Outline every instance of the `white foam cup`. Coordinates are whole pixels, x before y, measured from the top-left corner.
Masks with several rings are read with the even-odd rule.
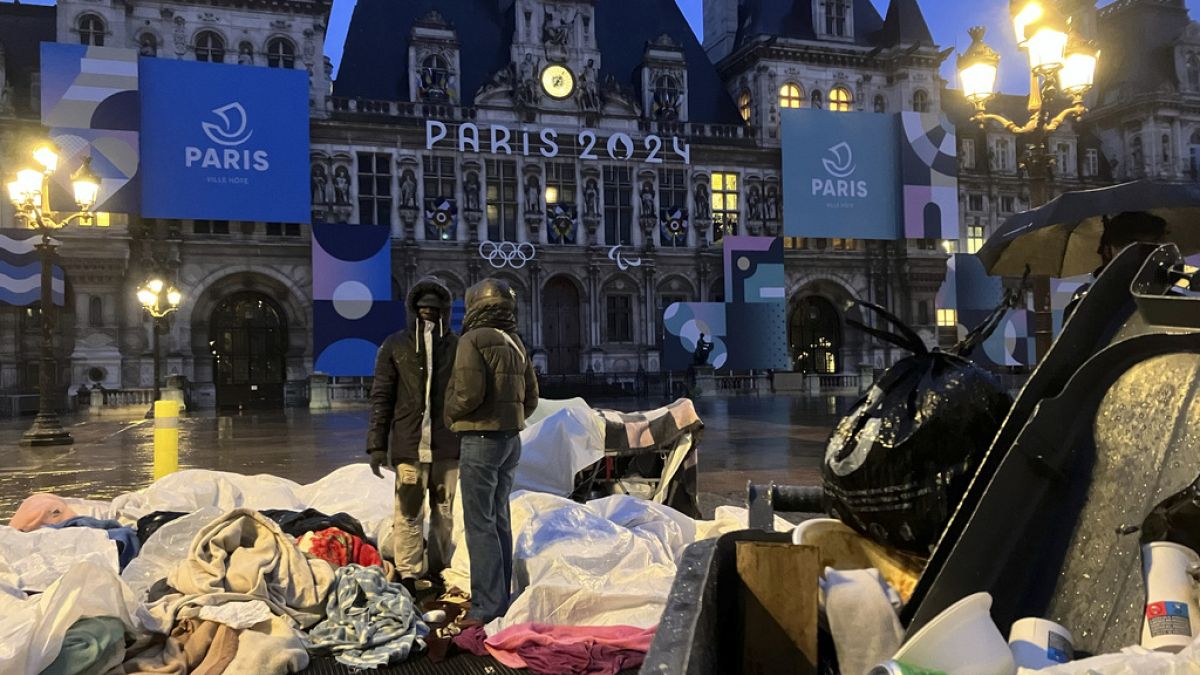
[[[1153,542],[1142,547],[1144,578],[1147,591],[1141,642],[1142,647],[1156,651],[1177,652],[1189,645],[1200,630],[1200,609],[1192,576],[1192,570],[1200,565],[1200,555],[1187,547],[1169,542]]]
[[[1014,623],[1010,631],[1009,644],[1017,667],[1036,670],[1069,662],[1073,657],[1073,636],[1066,628],[1054,622],[1040,618],[1025,618]]]
[[[1014,675],[1016,668],[1012,652],[990,615],[992,597],[987,593],[977,593],[964,598],[945,610],[922,628],[899,649],[893,660],[929,670],[940,671],[953,675]]]

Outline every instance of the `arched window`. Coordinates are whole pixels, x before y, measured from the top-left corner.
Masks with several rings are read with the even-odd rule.
[[[225,41],[220,35],[212,31],[202,31],[195,37],[195,53],[197,61],[217,63],[224,63],[225,57]]]
[[[439,103],[449,100],[449,89],[450,75],[449,64],[445,58],[437,54],[431,54],[424,59],[421,64],[420,83],[418,94],[422,101]]]
[[[739,96],[738,101],[738,107],[740,115],[744,121],[749,122],[751,117],[752,108],[751,107],[751,97],[748,91],[743,90]]]
[[[81,44],[91,46],[103,46],[106,31],[104,21],[99,16],[92,14],[83,14],[78,18],[77,25]]]
[[[141,35],[139,39],[139,52],[141,56],[145,56],[152,57],[157,56],[158,42],[154,34],[147,32]]]
[[[823,99],[821,91],[817,90],[813,90],[811,94],[811,104],[813,108],[818,109],[823,108]]]
[[[1187,77],[1189,85],[1193,89],[1200,89],[1200,57],[1193,53],[1188,55],[1187,62]]]
[[[89,300],[88,317],[89,327],[101,327],[104,325],[103,310],[103,302],[101,297],[97,296],[91,296]]]
[[[785,83],[780,89],[780,108],[801,108],[803,101],[803,95],[800,86],[794,83]]]
[[[833,88],[829,94],[829,110],[836,112],[846,112],[851,111],[852,107],[853,99],[851,92],[845,87],[838,86]]]
[[[662,75],[656,81],[653,96],[653,113],[656,119],[671,120],[678,119],[680,112],[682,96],[682,90],[676,77],[669,75]]]
[[[927,93],[923,90],[918,89],[913,93],[912,102],[912,111],[917,112],[924,113],[929,111],[929,98]]]
[[[886,112],[886,99],[881,95],[876,95],[874,98],[874,111],[877,113],[882,113]]]
[[[295,48],[292,42],[285,38],[273,38],[267,44],[267,63],[268,67],[293,69],[295,65]]]

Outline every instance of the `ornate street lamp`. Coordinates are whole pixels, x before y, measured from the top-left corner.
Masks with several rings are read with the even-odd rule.
[[[147,420],[154,417],[154,403],[160,399],[161,365],[160,336],[166,327],[167,317],[178,309],[182,299],[182,293],[172,285],[169,285],[160,278],[154,277],[145,283],[137,292],[137,297],[142,306],[153,319],[152,336],[152,344],[154,369],[153,398],[150,409],[146,415]]]
[[[73,438],[62,426],[57,415],[53,391],[55,384],[53,374],[54,361],[53,342],[54,314],[52,269],[57,245],[50,237],[51,232],[65,227],[72,222],[85,222],[95,218],[91,210],[95,205],[100,189],[100,181],[90,168],[91,157],[85,158],[80,168],[72,177],[77,212],[54,212],[50,204],[50,179],[58,167],[59,157],[54,147],[43,143],[33,153],[33,157],[43,169],[21,169],[7,186],[9,197],[16,209],[16,215],[41,233],[41,242],[36,245],[41,264],[40,293],[41,339],[39,378],[39,404],[37,416],[32,426],[23,436],[20,443],[25,446],[48,446],[73,444]]]
[[[1029,183],[1031,206],[1038,206],[1049,200],[1054,171],[1055,158],[1049,147],[1049,136],[1068,120],[1080,117],[1088,111],[1084,100],[1093,85],[1099,50],[1091,43],[1072,33],[1069,22],[1065,21],[1054,7],[1037,0],[1012,0],[1010,7],[1018,46],[1028,52],[1031,84],[1027,107],[1030,117],[1023,125],[1000,115],[987,112],[986,105],[996,95],[995,86],[1000,57],[983,40],[986,30],[983,26],[971,28],[972,44],[957,58],[957,67],[964,96],[976,107],[972,119],[984,129],[990,121],[1025,139],[1023,154],[1019,161]],[[1052,338],[1048,278],[1034,279],[1037,351],[1039,360],[1049,348]]]

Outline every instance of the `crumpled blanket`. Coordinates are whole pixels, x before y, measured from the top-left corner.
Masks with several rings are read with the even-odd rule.
[[[538,675],[615,675],[623,670],[640,668],[653,640],[656,628],[641,628],[626,626],[564,626],[530,623],[510,627],[488,638],[485,642],[489,652],[501,663],[511,668],[526,668]]]
[[[304,628],[321,620],[323,603],[330,590],[334,576],[332,567],[326,561],[307,558],[273,521],[251,510],[237,509],[213,521],[196,535],[185,559],[172,568],[167,577],[168,584],[187,596],[227,593],[250,596],[242,599],[261,599],[281,609]]]
[[[23,532],[29,532],[43,526],[62,522],[77,515],[64,499],[51,493],[35,493],[26,498],[20,505],[10,521],[8,526]]]
[[[57,658],[38,675],[76,675],[92,673],[105,673],[123,663],[125,654],[125,626],[120,619],[112,617],[86,617],[78,620],[65,632],[61,649]]]
[[[122,571],[138,554],[142,545],[132,528],[126,527],[116,520],[101,520],[85,516],[76,516],[69,519],[50,526],[57,529],[65,529],[75,527],[83,527],[105,531],[108,538],[115,543],[117,547],[119,566]]]
[[[337,570],[334,590],[327,603],[326,610],[328,618],[310,631],[306,644],[314,652],[333,654],[339,663],[352,668],[376,668],[406,660],[412,651],[425,649],[425,639],[429,632],[408,592],[401,584],[388,582],[381,568],[350,564]]]
[[[336,568],[352,564],[367,566],[382,566],[383,561],[375,547],[366,542],[360,537],[333,527],[319,531],[306,533],[297,541],[299,550],[328,562]]]

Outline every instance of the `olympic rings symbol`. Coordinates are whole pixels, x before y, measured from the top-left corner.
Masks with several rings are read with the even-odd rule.
[[[508,241],[496,243],[497,242],[484,241],[479,245],[479,255],[496,269],[507,267],[515,270],[520,269],[535,258],[536,252],[534,245],[528,242],[517,243]]]

